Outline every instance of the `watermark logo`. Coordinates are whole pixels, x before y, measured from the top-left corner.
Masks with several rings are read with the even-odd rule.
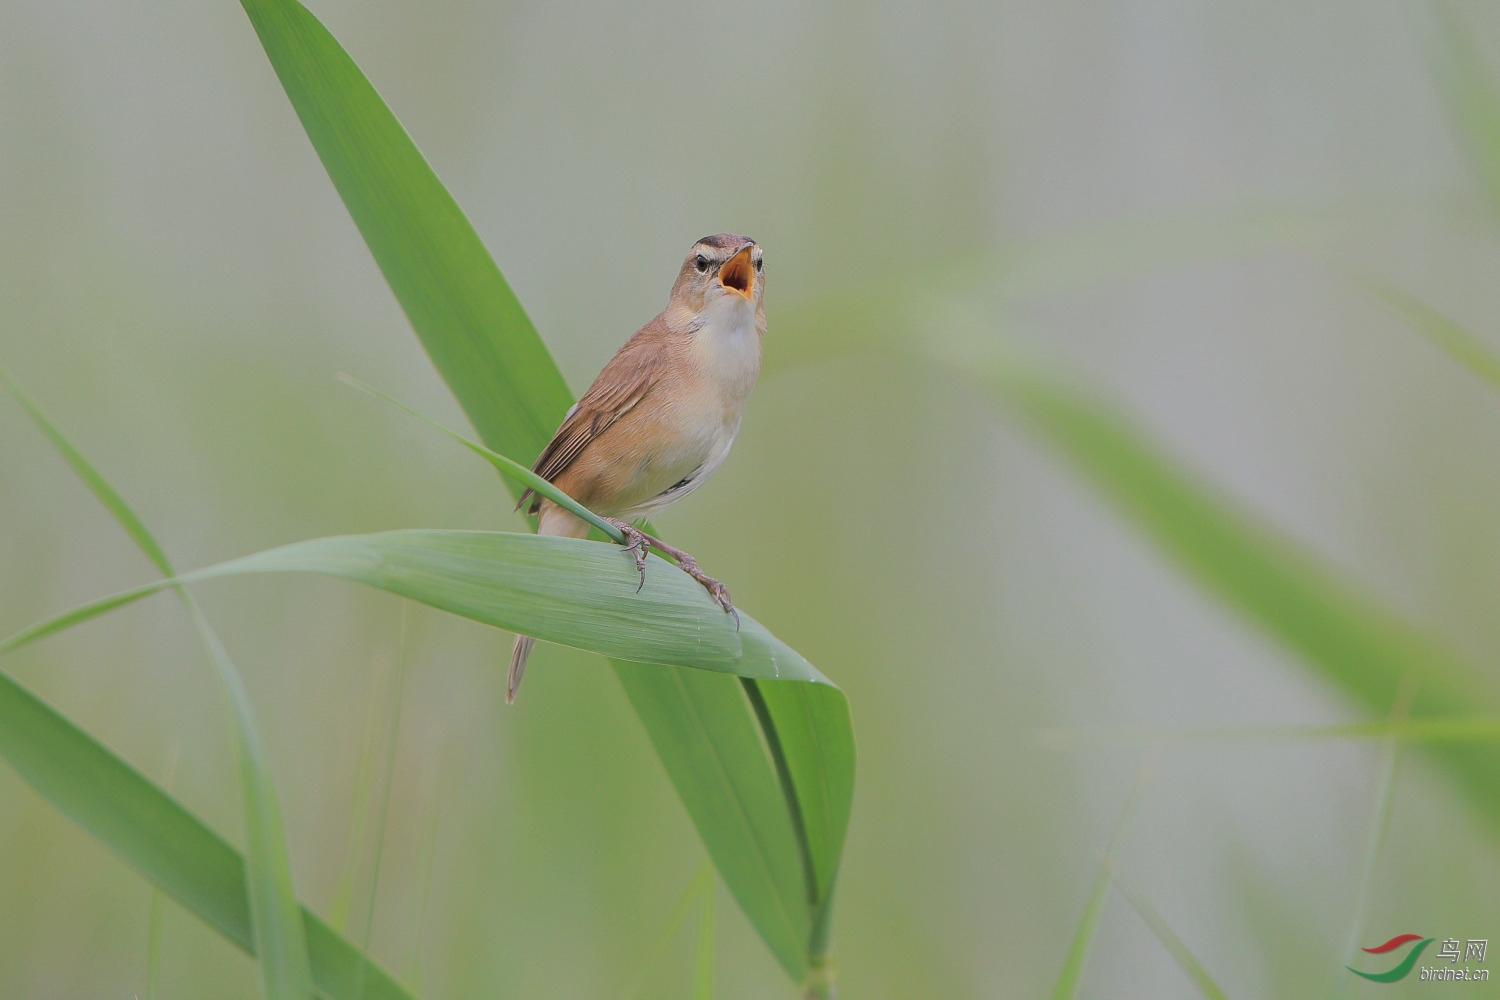
[[[1481,964],[1485,961],[1488,939],[1467,939],[1462,942],[1455,938],[1442,939],[1435,957],[1439,963],[1447,959],[1448,967],[1421,968],[1419,977],[1420,981],[1488,981],[1488,969],[1472,969],[1467,963]],[[1391,954],[1409,945],[1407,952],[1394,966],[1382,972],[1367,972],[1346,966],[1354,974],[1375,982],[1392,983],[1404,979],[1412,972],[1425,949],[1437,939],[1412,933],[1398,935],[1379,945],[1362,949],[1367,954],[1384,955]],[[1461,960],[1466,964],[1460,968],[1457,963]]]

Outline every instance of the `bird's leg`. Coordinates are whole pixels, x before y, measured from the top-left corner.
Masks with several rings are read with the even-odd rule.
[[[628,522],[607,517],[604,519],[621,531],[626,541],[624,548],[634,556],[639,576],[638,593],[644,585],[646,556],[654,539],[640,531]]]
[[[725,612],[733,616],[738,630],[739,616],[732,604],[728,590],[721,582],[709,576],[700,569],[695,559],[688,553],[652,536],[642,533],[648,544],[657,549],[677,563],[678,567],[702,585]]]

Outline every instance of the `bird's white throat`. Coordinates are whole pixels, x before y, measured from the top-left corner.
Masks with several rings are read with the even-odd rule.
[[[748,396],[760,368],[760,335],[757,329],[754,302],[738,294],[709,295],[703,309],[696,318],[693,338],[694,348],[703,366],[727,394],[735,396]]]

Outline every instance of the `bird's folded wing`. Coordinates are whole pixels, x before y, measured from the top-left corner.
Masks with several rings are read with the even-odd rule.
[[[606,366],[575,406],[570,409],[563,422],[533,466],[533,471],[550,482],[556,480],[597,437],[643,399],[660,378],[664,368],[663,345],[665,330],[659,317],[632,337]],[[530,502],[529,512],[536,513],[541,501],[528,489],[518,501],[518,508]]]

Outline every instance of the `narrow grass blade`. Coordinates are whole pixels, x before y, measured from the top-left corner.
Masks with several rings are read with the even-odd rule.
[[[711,890],[714,869],[710,860],[705,859],[683,890],[654,942],[648,949],[629,985],[621,994],[621,1000],[634,1000],[643,985],[648,974],[660,959],[682,926],[694,902],[701,898],[707,886]]]
[[[364,951],[369,949],[377,900],[387,824],[389,819],[390,802],[400,730],[401,709],[403,701],[407,646],[407,632],[410,608],[409,602],[403,602],[399,632],[398,649],[394,670],[393,693],[382,778],[381,796],[376,818],[376,836],[364,922],[359,944]],[[360,980],[362,985],[365,970],[361,967]]]
[[[330,34],[296,0],[242,0],[257,33],[319,157],[423,345],[483,441],[495,453],[529,458],[539,453],[573,400],[558,369],[477,235],[377,93]],[[716,864],[722,864],[741,835],[739,788],[777,780],[765,750],[720,735],[737,733],[757,721],[736,680],[670,667],[649,673],[617,660],[616,670],[638,710],[648,705],[655,714],[643,720],[686,809]],[[786,863],[777,851],[765,851],[761,864],[720,871],[736,900],[761,899],[791,886],[794,895],[749,917],[790,972],[807,966],[809,938],[801,941],[802,959],[788,964],[781,922],[761,924],[775,910],[806,907],[799,857],[793,851],[790,876],[774,867]],[[787,773],[812,783],[819,772],[830,795],[844,795],[851,786],[839,777],[852,774],[853,741],[834,733],[817,743],[822,753],[850,760],[792,761]],[[678,718],[671,713],[688,711],[680,689],[703,691],[717,685],[720,690],[711,701],[714,717]],[[692,760],[707,744],[723,772],[717,780],[703,780]],[[790,823],[784,802],[799,793],[790,788],[770,821]],[[783,710],[782,700],[766,700],[773,719]],[[818,901],[819,925],[826,924],[827,900]],[[833,806],[832,814],[847,816],[848,801]],[[505,475],[514,496],[520,491],[516,477]],[[825,863],[836,863],[837,849],[824,851]],[[818,725],[827,713],[806,716]]]
[[[1360,876],[1357,885],[1349,931],[1346,937],[1342,963],[1347,969],[1352,965],[1364,926],[1369,897],[1389,821],[1400,763],[1401,741],[1393,736],[1387,740],[1383,749],[1381,770],[1362,858]],[[1409,680],[1398,692],[1390,713],[1390,720],[1395,726],[1404,723],[1409,715],[1414,689]],[[1341,974],[1335,978],[1333,994],[1335,998],[1350,996],[1353,982]]]
[[[179,595],[192,617],[220,677],[230,705],[246,831],[248,888],[263,988],[269,1000],[305,1000],[313,991],[302,916],[294,893],[279,806],[248,695],[226,650],[190,595],[179,589]],[[23,390],[5,373],[5,379],[31,417],[81,479],[163,574],[173,576],[171,563],[144,524],[106,480]]]
[[[1091,888],[1088,899],[1051,995],[1051,1000],[1070,1000],[1075,995],[1091,943],[1107,897],[1114,862],[1127,830],[1144,796],[1160,750],[1159,745],[1148,752],[1137,774],[1112,833]]]
[[[1416,331],[1450,356],[1496,388],[1500,388],[1500,357],[1479,337],[1466,327],[1380,277],[1368,274],[1356,274],[1355,278],[1362,286],[1394,311]]]
[[[0,365],[0,374],[14,396],[67,464],[121,526],[164,577],[175,575],[168,558],[144,524],[103,477],[61,432],[37,402],[18,384],[4,367]]]
[[[254,956],[256,951],[244,859],[232,847],[158,787],[5,674],[0,671],[0,754],[40,796],[124,862],[239,948]],[[313,983],[320,995],[337,1000],[355,1000],[355,976],[366,958],[307,909],[302,909]],[[389,974],[372,966],[366,978],[363,1000],[414,1000]]]
[[[425,829],[420,854],[422,861],[418,887],[418,903],[416,919],[408,934],[407,953],[403,968],[408,979],[420,990],[422,986],[423,955],[428,908],[431,898],[442,813],[442,799],[437,793],[438,785],[437,776],[443,772],[441,752],[428,754],[424,759],[423,788],[427,789],[428,803],[422,811],[426,818]]]
[[[1496,221],[1500,223],[1500,93],[1493,72],[1471,34],[1445,0],[1434,0],[1432,5],[1438,29],[1438,48],[1434,58],[1437,76],[1452,118],[1468,151]]]
[[[364,853],[364,846],[369,824],[368,816],[374,778],[375,734],[379,702],[378,693],[372,692],[367,710],[353,784],[354,790],[350,808],[341,868],[335,883],[332,900],[326,911],[329,924],[341,933],[345,933]]]
[[[1112,866],[1110,876],[1116,889],[1122,894],[1183,971],[1207,1000],[1227,1000],[1226,995],[1203,966],[1144,896],[1135,888],[1121,878]]]
[[[499,471],[515,478],[525,487],[546,498],[586,521],[616,543],[625,543],[625,536],[617,527],[569,497],[553,484],[537,475],[527,467],[480,444],[469,439],[390,396],[342,372],[338,377],[345,383],[392,405],[435,428],[486,460]]]
[[[241,787],[245,805],[247,881],[257,955],[262,971],[262,981],[268,1000],[300,1000],[312,994],[311,974],[301,910],[296,901],[284,837],[284,829],[273,781],[259,737],[247,692],[227,652],[195,603],[184,596],[227,692],[234,721]]]
[[[714,885],[711,877],[706,883],[701,894],[700,914],[695,953],[694,1000],[712,1000],[714,991]]]

